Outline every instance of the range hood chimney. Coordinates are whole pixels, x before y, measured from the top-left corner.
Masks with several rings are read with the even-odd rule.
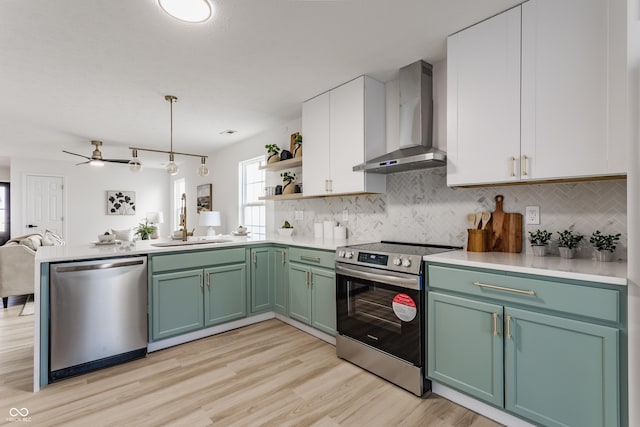
[[[399,131],[400,148],[396,150],[353,167],[353,171],[364,171],[370,173],[379,173],[383,174],[444,166],[446,165],[446,154],[432,147],[433,121],[433,80],[432,65],[421,60],[399,69],[400,114]]]

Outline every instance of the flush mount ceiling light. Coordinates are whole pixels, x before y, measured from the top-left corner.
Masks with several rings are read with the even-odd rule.
[[[208,0],[158,0],[158,4],[164,12],[179,20],[190,23],[200,23],[209,19],[212,14],[212,8]]]
[[[155,152],[169,154],[169,162],[166,166],[166,170],[169,175],[175,175],[178,173],[179,169],[174,160],[174,155],[179,155],[195,157],[199,157],[201,160],[201,164],[197,170],[198,175],[203,176],[209,176],[209,170],[205,163],[208,156],[198,154],[182,153],[173,151],[173,105],[178,99],[177,97],[170,95],[166,95],[164,99],[170,103],[170,151],[143,148],[137,147],[129,147],[132,151],[132,159],[128,163],[132,172],[139,172],[142,168],[142,164],[138,158],[138,151]]]

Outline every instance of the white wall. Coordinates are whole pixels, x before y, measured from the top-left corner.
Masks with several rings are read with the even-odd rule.
[[[222,225],[218,231],[224,233],[228,233],[237,227],[239,223],[239,181],[238,164],[242,161],[266,154],[265,144],[277,144],[282,149],[289,149],[290,134],[301,131],[301,119],[296,119],[279,127],[247,139],[241,142],[217,151],[209,158],[211,171],[207,181],[213,183],[213,208],[220,211]],[[273,203],[267,203],[267,222],[274,217],[270,213]],[[267,223],[267,229],[272,227]]]
[[[68,244],[84,244],[97,239],[97,235],[109,228],[121,229],[135,227],[149,211],[158,211],[169,212],[169,177],[163,170],[145,169],[138,174],[131,173],[125,165],[107,164],[101,168],[95,168],[87,165],[77,166],[73,163],[14,158],[11,162],[11,192],[12,220],[11,235],[16,236],[26,234],[23,212],[25,206],[24,195],[24,186],[25,176],[29,174],[63,176],[65,181],[65,209],[66,213],[64,237]],[[123,216],[107,215],[106,194],[107,190],[135,191],[136,201],[136,214]],[[160,235],[169,234],[167,223],[160,225]]]
[[[640,217],[640,2],[636,0],[628,0],[627,5],[627,25],[628,91],[628,115],[627,119],[628,127],[628,184],[627,188],[628,206],[628,256],[630,261],[628,265],[628,323],[629,345],[628,357],[629,365],[629,426],[640,426],[640,366],[640,262],[640,225],[637,221]]]
[[[0,167],[0,182],[9,182],[10,180],[10,168],[8,167]]]

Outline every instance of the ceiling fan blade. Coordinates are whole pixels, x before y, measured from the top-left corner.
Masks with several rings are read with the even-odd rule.
[[[65,150],[61,150],[65,153],[77,156],[82,157],[86,159],[91,160],[91,158],[86,156],[75,153],[70,152]]]
[[[131,161],[128,159],[101,159],[105,162],[117,163],[126,164],[127,164]]]
[[[78,163],[77,162],[76,167],[77,165],[81,165],[85,164],[90,163],[91,160],[87,160],[89,161]],[[72,152],[71,154],[73,154]]]

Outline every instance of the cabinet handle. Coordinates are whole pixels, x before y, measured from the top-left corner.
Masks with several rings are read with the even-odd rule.
[[[206,284],[209,289],[210,287],[210,273],[207,272],[206,275]]]
[[[492,329],[493,336],[498,336],[497,321],[498,323],[498,314],[494,312],[493,314],[492,312],[493,327],[493,331]]]
[[[281,251],[281,261],[284,266],[285,263],[285,252],[283,251]]]
[[[309,286],[313,286],[313,275],[311,271],[308,272],[309,276]]]
[[[528,158],[525,154],[524,156],[523,154],[521,162],[522,176],[527,176],[527,162]]]
[[[203,276],[201,272],[199,275],[199,283],[201,288],[205,287],[204,286],[203,281]]]
[[[510,325],[511,317],[512,316],[508,315],[506,317],[506,338],[508,339],[512,339],[511,333],[510,330]]]
[[[252,261],[255,266],[257,263],[257,253],[254,251],[252,251]]]
[[[334,191],[332,189],[332,180],[330,180],[332,179],[328,180],[329,184],[329,192],[330,192]]]
[[[516,176],[515,163],[516,165],[516,158],[513,156],[510,157],[511,163],[511,176],[514,177]]]
[[[300,259],[302,260],[316,262],[321,262],[321,258],[319,257],[314,257],[310,256],[300,255]]]
[[[309,286],[309,272],[307,271],[305,271],[305,285]]]
[[[486,284],[479,282],[473,282],[473,285],[480,287],[492,289],[497,290],[505,291],[528,295],[535,296],[535,292],[532,290],[523,290],[506,287],[498,286],[496,285]]]

